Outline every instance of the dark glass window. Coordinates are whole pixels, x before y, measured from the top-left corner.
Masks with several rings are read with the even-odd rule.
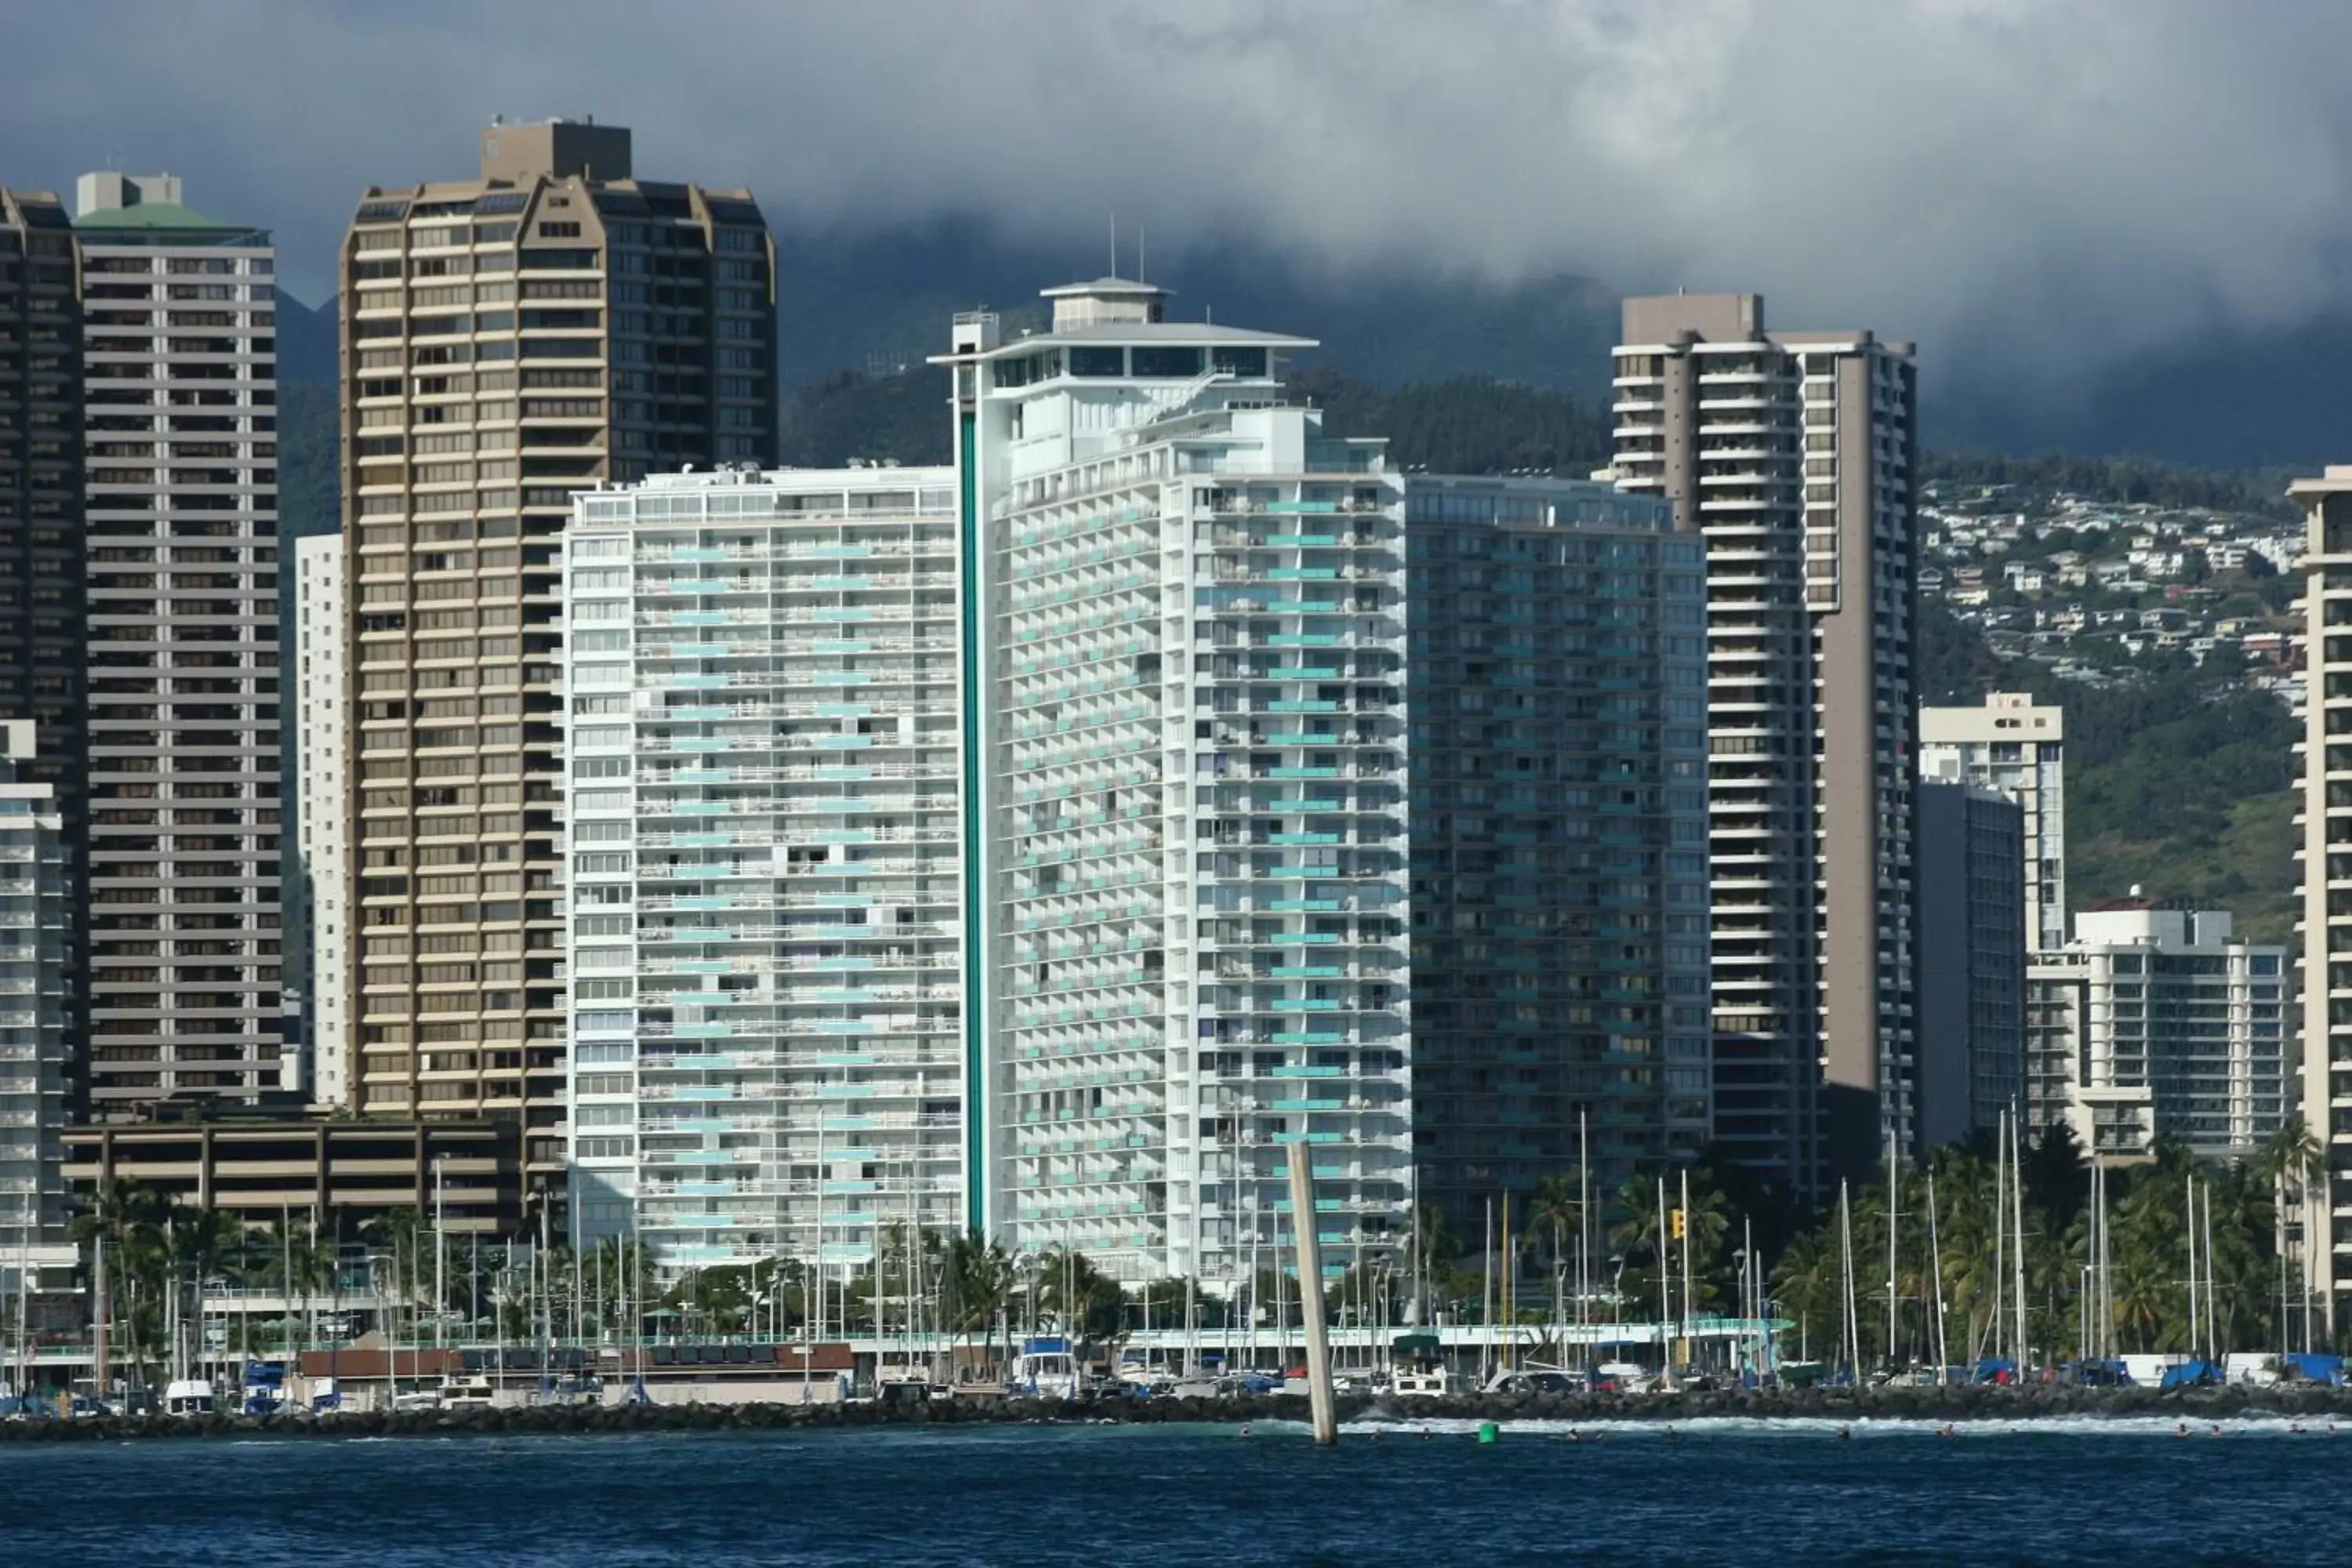
[[[1118,377],[1126,374],[1126,350],[1117,347],[1080,347],[1070,349],[1069,374],[1075,377]]]
[[[1269,374],[1267,353],[1265,349],[1226,345],[1214,348],[1212,352],[1213,368],[1219,372],[1241,377],[1262,378]]]
[[[1133,374],[1139,378],[1185,378],[1201,374],[1203,363],[1203,350],[1195,346],[1138,346],[1132,350]]]

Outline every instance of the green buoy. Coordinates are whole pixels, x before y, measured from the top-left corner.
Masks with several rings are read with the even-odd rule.
[[[1481,1444],[1494,1444],[1499,1440],[1499,1427],[1496,1422],[1490,1420],[1482,1422],[1477,1430],[1477,1441]]]

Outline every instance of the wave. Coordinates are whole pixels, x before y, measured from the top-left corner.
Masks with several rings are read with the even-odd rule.
[[[1938,1419],[1905,1417],[1733,1416],[1632,1416],[1580,1420],[1539,1418],[1505,1419],[1495,1422],[1501,1435],[1564,1437],[1574,1434],[1631,1440],[1667,1440],[1672,1436],[1837,1437],[1842,1431],[1852,1438],[1935,1437],[1948,1428],[1955,1437],[2068,1436],[2177,1437],[2184,1426],[2191,1437],[2209,1438],[2218,1430],[2224,1436],[2352,1437],[2352,1419],[2290,1416],[2259,1411],[2213,1418],[2194,1418],[2184,1415],[2064,1415]],[[1420,1417],[1401,1414],[1340,1423],[1339,1433],[1376,1437],[1425,1432],[1439,1436],[1474,1436],[1487,1422],[1473,1417]],[[1309,1432],[1307,1424],[1290,1421],[1257,1421],[1254,1427],[1280,1432]]]

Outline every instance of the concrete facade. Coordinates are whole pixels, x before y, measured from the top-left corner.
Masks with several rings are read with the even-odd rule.
[[[773,459],[777,379],[772,244],[751,194],[634,179],[625,130],[560,122],[486,130],[478,178],[367,191],[341,250],[344,535],[350,618],[352,919],[362,942],[351,981],[352,1104],[369,1115],[513,1119],[522,1123],[533,1182],[561,1191],[566,1153],[561,740],[559,549],[575,491],[665,468]]]
[[[2326,1310],[2331,1334],[2352,1306],[2352,466],[2330,466],[2321,477],[2295,482],[2288,493],[2306,509],[2305,733],[2303,742],[2301,981],[2303,1024],[2298,1108],[2306,1130],[2323,1152],[2300,1218],[2306,1281]]]
[[[1050,290],[1051,327],[1011,340],[989,313],[957,319],[951,353],[967,590],[966,679],[968,838],[982,858],[964,918],[978,935],[967,1079],[983,1088],[969,1133],[982,1174],[969,1218],[1021,1248],[1071,1245],[1125,1279],[1188,1274],[1223,1292],[1288,1253],[1287,1163],[1308,1157],[1318,1184],[1317,1232],[1327,1273],[1391,1250],[1409,1234],[1411,1185],[1403,482],[1377,443],[1326,437],[1318,413],[1282,398],[1276,360],[1308,340],[1166,318],[1166,290],[1109,278]]]
[[[1912,660],[1916,595],[1915,369],[1911,347],[1861,332],[1767,332],[1758,296],[1714,295],[1628,300],[1615,360],[1615,483],[1670,500],[1679,529],[1705,536],[1708,558],[1717,1149],[1726,1160],[1810,1191],[1830,1172],[1867,1169],[1888,1143],[1910,1149],[1916,1129],[1913,830],[1916,717]]]
[[[211,220],[184,205],[175,177],[86,174],[78,185],[85,374],[89,967],[88,1113],[124,1117],[165,1096],[209,1096],[247,1102],[280,1085],[283,979],[274,249],[266,230]]]
[[[349,1008],[354,936],[349,905],[349,745],[351,731],[345,662],[349,606],[344,586],[345,544],[338,533],[301,539],[295,547],[295,616],[292,678],[296,695],[298,884],[290,900],[291,978],[303,1005],[303,1068],[299,1083],[317,1104],[342,1108],[352,1101]]]
[[[2029,1122],[2035,1127],[2067,1121],[2084,1148],[2102,1159],[2147,1158],[2158,1139],[2178,1141],[2203,1160],[2252,1159],[2289,1113],[2294,1059],[2284,948],[2237,942],[2227,912],[2168,910],[2132,898],[2076,913],[2074,940],[2061,952],[2036,954],[2029,973]]]
[[[1414,1165],[1419,1200],[1442,1207],[1459,1236],[1475,1235],[1486,1201],[1591,1164],[1594,1192],[1612,1193],[1643,1169],[1698,1159],[1711,1133],[1704,545],[1674,529],[1670,504],[1585,481],[1413,475],[1407,478],[1407,705],[1412,716],[1411,901]]]
[[[0,721],[0,1294],[19,1289],[20,1264],[27,1262],[37,1285],[45,1270],[71,1266],[74,1250],[67,1238],[72,1197],[63,1177],[63,1133],[68,1121],[72,1065],[66,952],[72,925],[64,827],[52,786],[30,781],[28,764],[38,752],[31,721]]]
[[[2037,951],[2062,948],[2067,940],[2064,863],[2063,712],[2059,707],[2035,704],[2026,693],[1993,692],[1980,708],[1927,706],[1920,710],[1921,779],[1943,783],[1965,782],[2000,791],[2018,802],[2022,815],[2027,940]]]
[[[2020,1110],[2024,1103],[2024,1032],[2028,931],[2023,923],[2024,812],[2011,795],[1971,784],[1924,782],[1919,785],[1916,873],[1919,913],[1919,1142],[1926,1149],[1964,1141],[1977,1131],[1993,1131],[2002,1110]]]
[[[566,541],[564,667],[575,710],[569,735],[573,1215],[583,1237],[635,1234],[665,1274],[783,1254],[832,1269],[871,1265],[890,1226],[960,1231],[966,1213],[963,881],[958,507],[952,469],[877,468],[663,476],[583,495]]]
[[[21,767],[22,779],[53,787],[65,836],[66,875],[70,888],[84,887],[87,837],[88,721],[84,698],[84,395],[80,258],[67,207],[55,194],[0,188],[0,719],[32,719],[37,753]],[[71,1034],[80,1041],[89,1028],[84,923],[77,918],[67,938],[66,959]],[[79,1053],[74,1065],[78,1098],[85,1062]]]

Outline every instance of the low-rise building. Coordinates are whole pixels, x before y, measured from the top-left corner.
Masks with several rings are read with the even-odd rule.
[[[348,1236],[370,1220],[402,1210],[430,1216],[438,1204],[444,1230],[452,1236],[513,1237],[524,1231],[520,1128],[513,1121],[464,1121],[421,1122],[324,1120],[301,1115],[299,1094],[268,1098],[257,1110],[227,1117],[190,1102],[162,1101],[146,1121],[79,1126],[66,1131],[64,1175],[87,1198],[118,1181],[131,1180],[194,1208],[223,1210],[249,1224],[271,1224],[291,1214]],[[286,1112],[270,1114],[278,1097]]]
[[[2165,908],[2136,895],[2076,912],[2074,940],[2060,951],[2037,954],[2028,974],[2027,1072],[2028,1119],[2036,1127],[2070,1123],[2084,1145],[2107,1160],[2147,1158],[2158,1140],[2181,1142],[2200,1159],[2244,1159],[2278,1130],[2287,1113],[2294,1054],[2286,1010],[2284,948],[2237,940],[2228,912]]]

